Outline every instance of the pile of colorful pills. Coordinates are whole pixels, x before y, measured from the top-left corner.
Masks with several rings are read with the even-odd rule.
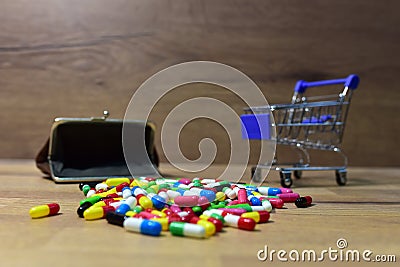
[[[90,220],[105,219],[111,224],[122,226],[128,231],[154,236],[159,236],[164,231],[170,231],[171,235],[199,238],[209,237],[220,231],[225,227],[232,227],[243,230],[253,231],[257,224],[268,222],[271,210],[281,208],[287,203],[294,203],[298,207],[304,208],[311,205],[313,199],[309,196],[301,197],[290,189],[285,188],[257,187],[253,185],[233,183],[220,180],[196,178],[192,179],[176,179],[141,177],[139,178],[112,178],[100,183],[83,183],[79,185],[86,198],[81,201],[77,212],[78,216]]]

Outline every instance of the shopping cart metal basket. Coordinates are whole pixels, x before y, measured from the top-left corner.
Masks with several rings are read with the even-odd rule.
[[[274,138],[271,134],[271,128],[275,125],[276,133],[276,144],[290,146],[294,148],[298,152],[299,158],[298,162],[292,163],[280,163],[275,155],[273,162],[259,164],[256,166],[252,167],[252,181],[259,183],[262,182],[261,171],[264,167],[274,169],[280,172],[281,185],[284,187],[290,187],[293,182],[291,176],[292,172],[296,178],[301,178],[303,171],[317,171],[334,170],[336,175],[336,180],[338,185],[345,185],[347,181],[347,171],[346,169],[348,161],[346,156],[340,148],[345,128],[347,115],[353,91],[359,85],[359,77],[353,74],[345,78],[339,79],[309,82],[300,80],[296,83],[291,103],[285,104],[277,104],[269,106],[262,106],[245,108],[245,114],[241,115],[243,138],[247,139],[264,140]],[[316,150],[331,151],[340,155],[343,160],[343,164],[339,166],[316,166],[311,163],[310,150]],[[315,87],[327,86],[330,85],[341,85],[339,94],[329,95],[308,96],[305,94],[308,88]],[[274,125],[268,118],[272,112],[274,119]]]

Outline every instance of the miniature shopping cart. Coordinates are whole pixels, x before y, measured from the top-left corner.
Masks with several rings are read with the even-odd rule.
[[[284,187],[290,187],[293,182],[291,177],[292,171],[295,178],[301,178],[303,171],[317,171],[334,170],[336,175],[336,180],[338,185],[345,185],[347,181],[347,158],[340,148],[353,90],[357,88],[359,81],[359,77],[353,74],[343,79],[328,80],[311,82],[302,81],[298,81],[294,89],[294,93],[291,103],[287,104],[278,104],[269,106],[250,107],[245,109],[246,114],[241,115],[242,127],[242,134],[244,139],[266,140],[270,140],[275,138],[271,133],[273,126],[275,126],[276,131],[276,144],[290,146],[297,150],[299,157],[299,161],[294,163],[287,164],[279,163],[276,155],[272,163],[259,164],[252,168],[252,181],[257,182],[262,182],[261,169],[266,168],[271,168],[280,172],[281,185]],[[343,165],[337,166],[315,166],[311,164],[310,150],[316,150],[331,151],[340,155],[343,160]],[[340,87],[341,93],[333,95],[306,96],[306,92],[308,88],[326,86],[329,85],[345,85]],[[274,123],[268,118],[271,112],[274,118]]]

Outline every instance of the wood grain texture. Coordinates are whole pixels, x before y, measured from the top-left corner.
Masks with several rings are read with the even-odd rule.
[[[361,78],[361,83],[352,103],[343,145],[352,165],[398,166],[400,162],[397,152],[399,148],[399,93],[396,80],[400,69],[398,1],[298,1],[257,1],[250,3],[236,0],[218,1],[93,1],[68,1],[64,0],[10,1],[0,2],[0,158],[32,158],[47,138],[52,120],[57,116],[87,117],[99,115],[107,107],[115,118],[122,118],[131,96],[141,83],[158,71],[177,63],[194,60],[209,60],[228,64],[248,74],[260,87],[271,103],[288,102],[297,79],[313,80],[343,77],[349,73],[358,73]],[[189,158],[197,158],[197,146],[193,146],[193,136],[197,141],[203,134],[192,128],[182,139],[182,149]],[[220,148],[215,162],[223,163],[229,150],[224,133],[217,133],[215,139]],[[179,97],[172,97],[165,100],[157,110],[168,110],[178,103]],[[242,109],[242,102],[227,95],[222,97],[236,110]],[[201,93],[212,97],[221,94],[206,85]],[[151,118],[160,126],[165,114],[154,112]],[[193,97],[197,94],[192,92],[188,97]],[[156,145],[161,148],[159,139]]]
[[[228,228],[223,232],[206,240],[174,237],[167,233],[157,238],[127,232],[120,227],[109,225],[103,220],[87,222],[77,216],[76,211],[79,202],[83,197],[76,184],[56,184],[49,180],[42,178],[32,161],[20,160],[0,160],[0,220],[0,256],[2,260],[2,266],[89,266],[130,265],[153,266],[183,266],[190,262],[190,266],[264,266],[272,264],[268,260],[264,262],[257,261],[257,252],[267,246],[271,249],[298,250],[313,249],[318,252],[331,247],[335,250],[337,238],[347,239],[349,249],[362,251],[366,249],[372,250],[374,254],[395,255],[399,259],[400,239],[399,241],[400,199],[398,192],[400,188],[398,168],[351,168],[349,172],[349,182],[347,186],[339,187],[334,183],[334,179],[324,173],[312,172],[309,176],[297,181],[293,189],[302,195],[312,195],[315,206],[305,209],[299,209],[291,204],[271,214],[271,222],[257,226],[257,231],[251,232]],[[61,206],[61,215],[34,220],[29,217],[29,207],[48,202],[58,202]],[[164,163],[161,168],[164,172],[176,176],[183,175]],[[205,177],[214,177],[220,171],[218,165],[204,173]],[[276,174],[272,173],[269,186],[278,186]],[[336,266],[343,263],[326,260],[321,264]],[[287,266],[287,262],[279,262],[276,258],[272,263],[279,266]],[[301,266],[310,266],[309,262],[295,264]],[[372,266],[382,266],[382,263],[367,263]],[[384,266],[398,266],[386,262]]]

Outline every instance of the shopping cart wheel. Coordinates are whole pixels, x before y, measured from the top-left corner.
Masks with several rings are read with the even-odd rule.
[[[281,186],[285,188],[290,188],[292,186],[293,182],[291,178],[291,172],[282,172],[281,170],[280,174],[281,182]]]
[[[347,180],[347,172],[345,171],[341,171],[338,170],[335,172],[336,176],[336,181],[338,185],[342,186],[346,184]]]
[[[293,171],[293,174],[296,179],[301,179],[302,175],[302,171],[300,170],[297,170]]]

